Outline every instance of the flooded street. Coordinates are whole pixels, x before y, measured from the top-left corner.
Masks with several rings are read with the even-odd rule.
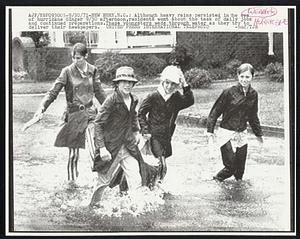
[[[67,164],[68,150],[64,148],[57,148],[53,146],[55,138],[61,123],[60,117],[64,108],[64,98],[60,95],[58,100],[51,105],[41,122],[34,125],[25,132],[21,131],[23,124],[32,117],[42,97],[14,96],[13,100],[13,189],[14,231],[74,231],[97,232],[148,231],[158,232],[166,231],[290,231],[289,180],[288,160],[283,138],[265,137],[265,142],[263,148],[259,148],[254,136],[250,140],[244,180],[237,183],[232,177],[220,184],[211,179],[222,167],[221,154],[216,150],[209,152],[203,128],[194,128],[178,125],[173,138],[173,156],[167,159],[168,171],[164,182],[161,187],[153,191],[142,189],[135,203],[131,202],[129,197],[120,197],[117,187],[107,191],[103,203],[106,207],[95,211],[88,207],[96,174],[91,172],[89,158],[86,151],[81,150],[78,166],[79,172],[79,177],[76,183],[67,183]]]

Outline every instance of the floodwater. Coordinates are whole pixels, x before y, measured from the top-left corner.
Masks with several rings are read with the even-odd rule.
[[[133,195],[120,196],[117,187],[106,191],[102,206],[98,209],[89,209],[88,205],[96,175],[90,171],[90,162],[86,151],[80,150],[79,169],[79,176],[76,183],[67,182],[67,164],[68,150],[64,148],[55,148],[53,144],[61,122],[59,117],[63,110],[62,97],[53,103],[42,120],[24,132],[21,131],[23,124],[31,118],[40,101],[40,96],[33,97],[25,96],[14,96],[13,100],[13,182],[11,186],[13,190],[13,219],[15,231],[64,232],[173,232],[187,231],[194,232],[221,231],[286,231],[290,229],[289,200],[289,179],[288,158],[285,152],[284,139],[278,138],[266,137],[263,148],[259,147],[254,137],[250,138],[248,157],[243,181],[237,183],[232,177],[220,184],[211,179],[222,167],[220,152],[216,149],[212,151],[208,149],[203,128],[191,128],[183,126],[177,126],[173,140],[173,156],[167,159],[168,169],[167,175],[162,185],[151,191],[146,188],[141,189]]]

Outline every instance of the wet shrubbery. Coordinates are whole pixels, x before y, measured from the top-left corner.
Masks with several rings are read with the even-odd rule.
[[[210,86],[212,81],[212,80],[210,73],[206,70],[197,68],[193,68],[185,72],[185,76],[187,83],[191,85],[192,88],[206,88]]]
[[[227,71],[228,72],[230,77],[234,78],[236,76],[238,67],[243,63],[240,60],[236,59],[229,61],[226,65],[225,67]]]
[[[115,76],[116,69],[122,66],[129,66],[133,67],[138,78],[146,77],[149,78],[156,77],[164,68],[167,64],[166,60],[151,54],[152,55],[142,54],[135,54],[131,56],[110,52],[109,51],[104,53],[96,60],[95,64],[98,69],[100,76],[101,81],[105,83],[111,83],[111,81]]]
[[[212,81],[225,80],[229,78],[230,76],[230,75],[226,69],[222,68],[215,68],[213,69],[209,69],[209,72],[211,76]]]
[[[272,81],[279,82],[283,82],[284,80],[283,69],[283,65],[281,63],[275,62],[276,63],[271,63],[266,66],[265,71],[264,71],[266,76]]]
[[[236,59],[230,61],[225,65],[223,65],[215,68],[215,67],[210,66],[209,69],[210,74],[213,81],[223,80],[235,78],[236,76],[237,69],[242,63],[240,60]]]
[[[190,49],[189,49],[185,46],[178,44],[177,44],[173,50],[170,53],[167,58],[168,65],[178,65],[183,71],[184,72],[189,69],[191,68],[191,64],[190,64],[193,59],[192,54]]]
[[[30,77],[26,71],[22,71],[22,70],[20,71],[12,71],[12,77],[14,82],[22,82],[31,80]]]
[[[166,60],[155,55],[138,54],[138,55],[131,56],[130,58],[133,62],[132,65],[135,70],[136,74],[141,77],[146,77],[150,78],[158,76],[167,65],[167,64]]]
[[[106,83],[110,83],[113,78],[114,80],[116,69],[119,67],[127,65],[130,66],[133,64],[133,61],[125,56],[117,53],[109,52],[109,51],[103,54],[96,60],[95,65],[97,67],[101,82]]]

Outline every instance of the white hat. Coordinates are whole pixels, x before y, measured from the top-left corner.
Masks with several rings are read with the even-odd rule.
[[[166,67],[165,67],[163,71],[162,72],[160,77],[162,81],[167,80],[174,82],[176,84],[180,84],[180,83],[184,77],[183,73],[180,68],[176,67],[178,66],[171,65]]]
[[[119,67],[116,71],[116,78],[112,80],[114,81],[112,82],[125,81],[137,82],[139,81],[135,78],[134,73],[134,72],[133,68],[126,66],[122,66],[124,67]]]

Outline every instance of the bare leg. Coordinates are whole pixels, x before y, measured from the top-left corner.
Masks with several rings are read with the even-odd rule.
[[[73,148],[69,148],[69,153],[68,166],[67,164],[68,170],[68,180],[74,180],[74,165],[75,153],[75,149]]]
[[[74,181],[74,167],[75,153],[75,148],[72,148],[72,152],[71,163],[71,180]]]
[[[79,175],[79,172],[77,167],[79,156],[79,148],[75,148],[77,149],[74,149],[75,153],[75,163],[74,168],[75,166],[75,171],[76,179]]]
[[[69,154],[67,167],[68,181],[70,180],[70,170],[71,156],[72,150],[73,149],[69,148]]]

